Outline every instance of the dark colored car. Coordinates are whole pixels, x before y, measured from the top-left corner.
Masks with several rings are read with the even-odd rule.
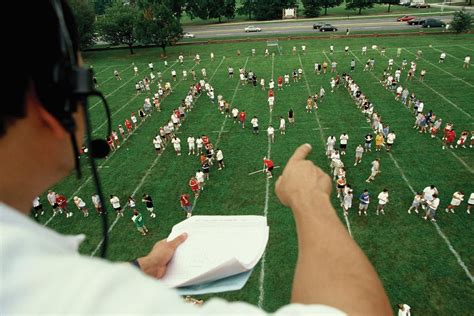
[[[407,22],[410,25],[421,25],[426,21],[423,19],[414,19]]]
[[[319,28],[320,32],[333,31],[337,31],[338,29],[334,26],[330,24],[325,24]]]
[[[322,26],[326,24],[327,23],[321,22],[316,22],[318,23],[313,24],[313,29],[320,29]]]
[[[433,27],[444,27],[447,25],[442,21],[437,19],[433,19],[429,18],[430,19],[426,19],[422,25],[422,27],[428,28]]]

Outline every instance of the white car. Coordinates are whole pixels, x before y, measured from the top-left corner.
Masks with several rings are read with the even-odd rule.
[[[195,38],[195,35],[191,33],[187,32],[186,31],[183,35],[183,38]]]
[[[248,26],[244,29],[246,33],[247,32],[261,32],[261,28],[253,26],[254,25],[249,25],[251,26]]]

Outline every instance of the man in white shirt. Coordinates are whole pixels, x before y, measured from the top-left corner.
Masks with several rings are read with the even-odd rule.
[[[468,69],[470,66],[470,62],[471,58],[470,55],[467,55],[464,59],[463,67],[464,69]]]
[[[349,137],[347,134],[348,133],[342,133],[340,136],[340,153],[341,155],[345,155],[346,154],[346,150]]]
[[[428,207],[425,215],[424,218],[426,220],[430,219],[432,222],[436,222],[435,215],[436,217],[436,212],[438,208],[440,203],[440,199],[438,198],[438,194],[434,193],[432,197],[432,200],[427,200],[426,203]]]
[[[440,194],[435,186],[436,185],[432,185],[425,187],[423,190],[423,199],[426,201],[432,201],[433,199],[433,195],[436,194]]]
[[[271,124],[267,129],[267,133],[269,141],[269,142],[274,143],[275,133],[274,127]]]
[[[177,155],[178,156],[182,155],[181,154],[181,146],[180,144],[181,140],[177,137],[173,137],[171,142],[173,143],[174,148]]]
[[[259,130],[258,119],[256,116],[254,116],[251,121],[252,129],[253,127],[252,133],[257,135],[259,134]]]
[[[216,157],[218,164],[218,170],[221,170],[225,167],[223,159],[224,159],[222,150],[219,148],[218,147],[216,153]]]
[[[399,304],[397,305],[398,309],[398,316],[411,316],[410,309],[411,311],[411,307],[409,305],[405,304]]]
[[[389,200],[388,198],[389,196],[388,189],[383,189],[383,191],[379,193],[378,198],[378,205],[376,211],[376,215],[379,215],[379,212],[385,215],[384,209]]]
[[[390,131],[388,135],[387,134],[386,143],[386,148],[387,152],[391,151],[393,145],[396,138],[396,133],[395,135],[394,131]]]
[[[187,139],[188,147],[188,155],[195,155],[195,138],[193,136],[189,136]]]
[[[185,233],[173,240],[157,242],[149,254],[136,260],[141,270],[127,264],[112,263],[96,258],[78,255],[77,250],[84,236],[63,236],[34,222],[28,216],[33,198],[69,174],[75,163],[73,138],[80,148],[83,141],[85,125],[84,108],[76,99],[71,100],[72,110],[59,117],[49,101],[52,96],[47,89],[53,81],[43,70],[53,70],[63,58],[63,33],[70,33],[73,53],[78,44],[77,33],[73,32],[72,14],[65,1],[58,0],[56,10],[64,10],[65,29],[59,30],[57,14],[49,2],[33,1],[26,6],[22,3],[11,3],[13,12],[22,12],[22,17],[36,26],[26,32],[19,28],[2,31],[7,42],[18,49],[8,54],[7,73],[14,73],[17,79],[6,83],[12,101],[3,104],[0,114],[0,175],[10,181],[0,181],[0,242],[1,246],[0,293],[1,314],[148,314],[171,315],[197,314],[208,315],[265,315],[264,311],[246,303],[230,303],[217,299],[212,299],[199,308],[184,304],[180,297],[157,280],[163,277],[177,247],[187,239]],[[387,315],[391,313],[390,304],[377,274],[363,253],[347,232],[330,203],[331,181],[323,171],[305,159],[311,152],[310,145],[301,145],[286,165],[281,177],[276,183],[276,193],[282,203],[292,209],[298,233],[299,257],[296,265],[292,290],[292,303],[277,311],[274,315]],[[27,52],[29,47],[40,47],[44,52],[41,63],[18,52]],[[76,127],[72,130],[62,125],[64,116]],[[26,67],[16,67],[24,61]],[[23,41],[28,33],[29,41]]]
[[[280,119],[280,124],[279,128],[281,135],[284,135],[286,132],[286,122],[283,116],[281,116]]]

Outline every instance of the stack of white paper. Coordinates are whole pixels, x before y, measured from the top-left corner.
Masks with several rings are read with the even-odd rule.
[[[251,270],[257,263],[263,254],[268,240],[269,230],[265,217],[261,216],[194,216],[174,226],[168,240],[172,239],[184,232],[188,234],[187,240],[179,246],[172,260],[169,264],[166,275],[162,280],[168,287],[180,287],[209,282]]]

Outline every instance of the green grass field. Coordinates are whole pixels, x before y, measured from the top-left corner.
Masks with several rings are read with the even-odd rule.
[[[474,243],[473,215],[467,215],[465,201],[454,215],[443,212],[454,191],[463,190],[467,198],[473,190],[474,156],[473,149],[442,150],[440,138],[433,139],[412,129],[414,116],[378,82],[388,58],[393,56],[398,65],[404,57],[411,62],[417,49],[423,49],[423,58],[417,61],[418,69],[426,68],[427,73],[424,83],[414,80],[408,83],[408,88],[425,101],[425,110],[431,109],[446,122],[453,121],[457,135],[464,129],[473,130],[474,68],[462,70],[462,60],[466,54],[474,55],[474,35],[420,36],[333,39],[280,42],[284,54],[266,58],[262,56],[266,42],[181,47],[168,49],[169,68],[164,69],[159,49],[138,49],[132,57],[127,50],[89,52],[84,55],[86,62],[93,65],[102,91],[106,94],[110,104],[114,128],[143,104],[144,95],[136,95],[134,87],[135,81],[131,64],[136,63],[142,73],[147,73],[147,64],[152,60],[168,81],[172,67],[178,71],[178,81],[173,84],[174,93],[164,100],[161,113],[156,112],[139,127],[118,150],[100,163],[100,171],[105,193],[119,195],[123,205],[129,195],[135,192],[138,199],[145,191],[154,198],[158,216],[152,220],[147,214],[145,220],[151,232],[146,238],[139,235],[130,219],[132,213],[127,209],[125,216],[117,221],[113,212],[109,210],[110,232],[109,259],[114,261],[129,260],[145,254],[156,241],[167,236],[172,226],[186,217],[179,204],[179,194],[189,191],[187,182],[199,167],[198,157],[187,155],[186,137],[208,134],[211,141],[223,150],[226,166],[224,170],[211,169],[211,178],[196,203],[194,215],[234,215],[238,214],[267,215],[271,233],[264,261],[257,265],[247,285],[242,290],[217,295],[229,300],[241,300],[256,304],[260,302],[265,310],[274,311],[289,302],[297,248],[292,212],[280,204],[274,192],[274,182],[283,169],[277,169],[268,189],[264,175],[247,175],[262,167],[262,159],[269,149],[274,163],[283,167],[295,148],[305,142],[312,144],[314,150],[309,158],[328,172],[330,164],[324,154],[324,144],[329,135],[349,134],[348,154],[342,158],[348,170],[347,175],[356,197],[367,187],[374,198],[367,217],[356,216],[356,200],[348,219],[353,237],[367,255],[380,275],[394,309],[397,303],[408,303],[416,315],[470,315],[474,309],[472,273],[474,269]],[[201,67],[205,67],[214,90],[239,109],[246,109],[247,117],[258,116],[262,132],[257,136],[252,135],[250,126],[243,129],[221,115],[205,95],[198,100],[179,132],[184,154],[178,158],[170,145],[160,158],[153,149],[152,138],[185,96],[192,81],[181,81],[181,68],[191,69],[194,65],[191,58],[197,51],[202,55],[201,65],[195,68],[198,75]],[[347,71],[352,57],[358,63],[352,76],[375,106],[376,110],[398,135],[391,155],[385,152],[365,154],[361,165],[353,168],[354,150],[371,128],[342,85],[332,94],[329,86],[330,74],[317,76],[313,72],[313,63],[335,58],[340,73]],[[102,238],[100,218],[91,210],[91,216],[85,218],[71,205],[76,215],[69,219],[57,216],[51,219],[51,208],[39,221],[62,233],[73,234],[83,233],[88,236],[80,249],[85,256],[95,252]],[[267,94],[258,87],[239,85],[238,76],[227,79],[227,66],[251,70],[268,81],[301,66],[304,70],[303,80],[277,92],[275,110],[270,114],[267,104]],[[441,201],[437,225],[422,220],[420,215],[406,213],[413,197],[412,190],[421,190],[432,183],[439,188]],[[84,178],[78,181],[73,174],[53,188],[71,199],[73,195],[81,196],[92,209],[90,198],[94,188],[89,178],[88,162],[83,161]],[[296,125],[287,127],[287,134],[282,136],[277,133],[275,142],[270,148],[264,131],[271,120],[277,125],[280,115],[285,117],[290,106],[296,111]],[[105,117],[101,105],[90,104],[94,134],[99,137],[105,137]],[[308,95],[317,92],[322,85],[328,94],[316,114],[305,113],[305,102]],[[385,216],[375,216],[376,197],[383,188],[389,188],[390,199]],[[378,156],[381,160],[382,173],[371,185],[364,182],[370,172],[370,162]],[[361,57],[361,47],[365,46],[379,45],[387,48],[386,58],[370,48],[367,57]],[[376,58],[376,71],[372,73],[362,72],[363,64],[370,55]],[[304,44],[309,48],[305,55],[291,55],[291,47]],[[182,67],[174,62],[181,50],[187,57]],[[446,51],[448,55],[445,64],[438,64],[440,50]],[[120,69],[123,80],[118,81],[113,78],[113,69]],[[346,224],[334,193],[333,202],[342,220]],[[336,52],[332,57],[327,53],[331,44],[335,44]],[[401,58],[395,58],[397,47],[404,47]],[[342,49],[347,44],[352,53],[345,57]],[[253,58],[249,53],[254,46],[259,55]],[[140,201],[137,207],[146,215],[144,205]],[[215,62],[208,59],[211,51],[216,54]],[[243,53],[239,58],[235,53],[238,48]],[[42,200],[46,207],[47,202],[44,194]],[[402,72],[403,86],[406,72]],[[268,193],[268,210],[265,204]]]

